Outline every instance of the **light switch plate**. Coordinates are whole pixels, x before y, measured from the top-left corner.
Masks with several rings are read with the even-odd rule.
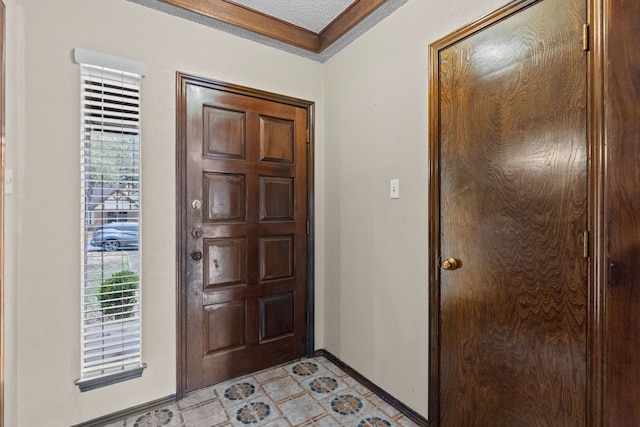
[[[398,199],[400,198],[399,187],[399,179],[392,179],[390,182],[390,198],[393,199]]]

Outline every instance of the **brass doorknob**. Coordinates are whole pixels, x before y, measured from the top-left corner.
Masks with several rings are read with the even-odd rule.
[[[452,258],[448,258],[441,262],[441,268],[445,270],[454,270],[458,268],[458,262],[456,259]]]

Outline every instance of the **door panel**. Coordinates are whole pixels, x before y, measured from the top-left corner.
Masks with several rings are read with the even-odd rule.
[[[184,88],[184,157],[185,161],[184,238],[185,260],[186,392],[297,358],[305,355],[307,335],[307,187],[307,108],[197,84],[187,84]]]
[[[437,197],[439,204],[439,259],[455,258],[459,268],[441,269],[438,278],[438,368],[440,426],[496,426],[585,425],[586,395],[586,342],[587,262],[583,255],[583,233],[587,228],[586,54],[582,50],[582,28],[586,18],[586,6],[583,0],[543,0],[439,50],[438,60],[439,114]]]

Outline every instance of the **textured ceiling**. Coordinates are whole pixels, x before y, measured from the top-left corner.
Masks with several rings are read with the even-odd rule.
[[[234,2],[301,27],[305,28],[317,33],[321,32],[324,28],[353,3],[353,0],[233,0]]]
[[[387,0],[379,7],[324,50],[316,53],[284,43],[258,33],[246,30],[222,21],[208,17],[190,10],[168,4],[162,0],[127,0],[135,3],[222,31],[307,58],[320,62],[324,62],[348,45],[407,2],[409,0]],[[312,16],[315,24],[321,26],[321,30],[355,0],[241,0],[235,3],[242,3],[248,7],[252,4],[263,12],[273,16],[273,12],[268,13],[266,8],[276,3],[281,15],[286,8],[288,14],[298,18],[286,18],[278,16],[281,20],[296,19],[300,22],[290,22],[303,27],[310,24],[302,23],[302,16]],[[324,17],[319,17],[322,13]]]

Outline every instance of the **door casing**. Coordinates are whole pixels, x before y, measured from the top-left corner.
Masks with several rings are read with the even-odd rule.
[[[187,301],[186,296],[187,283],[186,278],[187,265],[186,240],[187,236],[186,221],[186,155],[186,133],[185,112],[183,108],[187,85],[193,84],[221,91],[287,104],[306,109],[309,128],[307,158],[308,185],[307,190],[308,232],[307,257],[307,329],[306,356],[312,357],[315,349],[314,330],[314,190],[314,120],[315,106],[313,102],[233,84],[177,72],[176,126],[177,130],[176,145],[176,242],[176,261],[177,269],[176,286],[177,352],[176,356],[177,366],[177,387],[176,396],[178,400],[185,396],[187,375],[186,362],[187,329],[186,308]]]

